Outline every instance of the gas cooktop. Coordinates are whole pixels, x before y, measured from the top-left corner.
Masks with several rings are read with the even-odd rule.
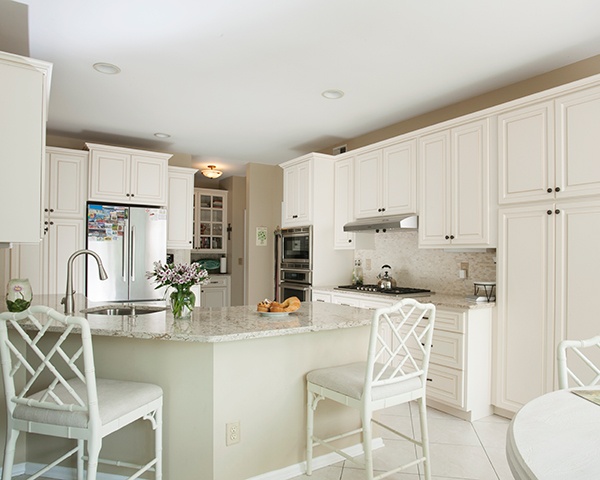
[[[417,296],[427,296],[431,294],[431,290],[405,287],[395,287],[391,289],[382,290],[376,285],[366,284],[368,285],[344,285],[336,287],[336,289],[343,290],[351,290],[390,295]]]

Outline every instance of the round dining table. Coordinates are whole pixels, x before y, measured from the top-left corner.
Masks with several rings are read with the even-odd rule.
[[[554,391],[534,399],[521,408],[510,423],[507,435],[506,449],[507,459],[514,479],[521,480],[600,480],[600,405],[573,393],[573,390],[597,390],[600,394],[600,389],[595,387],[584,387],[575,389]]]

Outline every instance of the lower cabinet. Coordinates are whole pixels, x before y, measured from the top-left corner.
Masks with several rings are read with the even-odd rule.
[[[437,307],[436,317],[428,376],[427,401],[430,406],[467,420],[472,421],[491,415],[493,411],[491,400],[492,348],[492,321],[494,309],[490,308],[456,309],[445,307]],[[378,296],[344,294],[316,289],[312,292],[312,300],[373,309],[393,305],[396,300],[383,299]]]
[[[201,286],[200,303],[200,307],[226,307],[230,306],[230,276],[226,275],[211,276],[209,283]]]

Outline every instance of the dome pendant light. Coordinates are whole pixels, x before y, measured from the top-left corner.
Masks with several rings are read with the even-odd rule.
[[[215,179],[221,176],[223,172],[219,170],[216,170],[216,166],[214,165],[208,165],[208,168],[206,169],[201,170],[201,173],[205,176],[211,179]]]

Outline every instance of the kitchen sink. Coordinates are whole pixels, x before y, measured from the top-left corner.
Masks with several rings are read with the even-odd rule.
[[[131,305],[109,305],[105,306],[100,306],[82,310],[81,313],[97,315],[128,316],[141,315],[159,312],[166,310],[166,307],[161,306]]]

